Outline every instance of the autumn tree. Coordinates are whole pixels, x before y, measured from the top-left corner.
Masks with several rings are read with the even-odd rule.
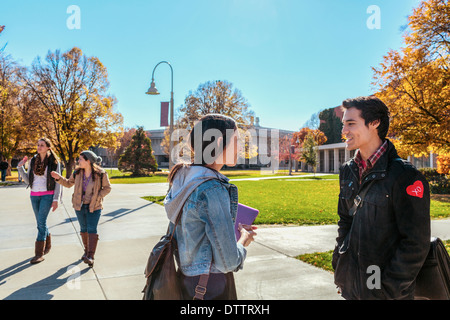
[[[248,136],[243,130],[249,129],[253,124],[254,112],[250,110],[250,105],[239,89],[233,87],[233,84],[227,81],[209,81],[202,84],[193,92],[191,91],[185,99],[184,104],[178,109],[177,114],[175,129],[186,129],[188,132],[202,116],[213,113],[220,114],[233,118],[241,131],[241,144],[243,147],[240,157],[248,159],[257,156],[257,148],[249,143]],[[168,129],[165,129],[164,138],[162,145],[164,152],[168,153],[170,138]],[[180,135],[179,139],[174,142],[174,147],[179,143],[186,143],[185,136]]]
[[[122,127],[123,119],[122,115],[114,110],[116,98],[108,93],[109,84],[106,68],[97,57],[88,57],[82,53],[81,49],[75,47],[62,54],[59,49],[54,52],[49,51],[44,61],[40,57],[36,58],[24,79],[27,86],[35,96],[38,101],[41,112],[36,129],[51,140],[66,169],[66,176],[70,176],[76,159],[80,152],[92,146],[107,147],[115,147],[123,131]]]
[[[158,166],[155,158],[152,151],[151,142],[150,138],[147,137],[143,127],[138,127],[131,139],[130,143],[126,148],[123,154],[120,156],[118,166],[119,170],[126,172],[131,172],[133,176],[143,176],[156,171]]]
[[[192,128],[195,122],[204,115],[212,113],[221,114],[233,118],[237,123],[239,127],[246,128],[253,123],[254,112],[250,110],[250,106],[248,102],[244,97],[239,89],[233,88],[233,84],[227,81],[209,81],[199,85],[196,91],[192,92],[185,98],[184,105],[180,107],[178,121],[180,127],[187,127],[188,125]]]
[[[23,68],[10,56],[0,51],[0,99],[1,121],[1,152],[9,163],[8,176],[10,173],[12,157],[17,154],[27,154],[35,150],[35,142],[31,145],[29,141],[37,137],[35,128],[33,126],[33,121],[32,117],[36,104],[33,98],[23,85],[20,74],[23,72]]]
[[[301,160],[305,162],[308,166],[309,165],[313,167],[314,176],[315,176],[317,165],[319,161],[318,158],[316,148],[318,145],[312,132],[308,132],[306,136],[303,145],[303,149],[301,155]]]
[[[292,134],[280,137],[279,146],[279,160],[286,161],[291,159],[297,161],[305,161],[305,157],[302,156],[305,151],[305,144],[308,137],[311,136],[314,141],[314,147],[324,144],[327,140],[327,138],[323,132],[318,129],[312,129],[305,127],[299,131]]]
[[[137,130],[134,128],[125,128],[123,134],[118,141],[118,144],[116,148],[109,148],[108,151],[111,155],[112,154],[114,159],[119,159],[122,154],[124,153],[126,148],[130,145],[132,138]]]
[[[303,127],[300,131],[293,133],[291,141],[291,144],[295,146],[294,160],[302,161],[302,149],[308,135],[312,136],[317,146],[325,144],[327,142],[327,138],[321,130],[317,129],[311,129],[307,127]]]
[[[428,155],[431,151],[442,155],[450,154],[450,76],[449,68],[450,60],[450,5],[448,0],[430,0],[421,2],[408,18],[408,28],[404,35],[404,47],[398,50],[391,50],[384,56],[383,61],[378,68],[374,68],[374,87],[379,92],[375,94],[390,107],[391,121],[389,135],[397,147],[401,155]]]

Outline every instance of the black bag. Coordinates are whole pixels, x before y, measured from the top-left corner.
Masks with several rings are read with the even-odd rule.
[[[145,271],[145,275],[147,279],[146,284],[143,290],[144,295],[143,300],[181,300],[182,298],[181,287],[176,270],[174,258],[174,252],[176,248],[176,241],[172,238],[176,227],[176,224],[172,233],[163,236],[153,249],[149,257]]]
[[[438,238],[432,238],[428,255],[416,279],[416,283],[414,297],[415,300],[450,300],[450,257],[442,241]]]
[[[171,233],[169,227],[167,232],[153,248],[148,259],[145,271],[146,283],[142,293],[144,293],[143,300],[183,300],[182,287],[180,279],[175,266],[175,253],[177,249],[177,245],[176,241],[173,237],[177,226],[182,214],[182,210],[180,210]],[[206,292],[206,287],[208,282],[209,274],[202,274],[199,279],[199,283],[195,289],[195,295],[194,299],[202,301]]]

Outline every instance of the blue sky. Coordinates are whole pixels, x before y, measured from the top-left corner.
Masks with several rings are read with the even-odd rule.
[[[147,129],[159,129],[160,102],[170,100],[170,68],[166,65],[160,65],[155,72],[156,85],[161,94],[157,96],[146,96],[154,66],[162,60],[170,61],[174,70],[174,97],[176,109],[183,104],[185,97],[202,83],[213,80],[227,80],[241,91],[263,126],[297,131],[313,114],[323,109],[339,105],[344,99],[373,93],[371,84],[373,73],[370,67],[377,66],[389,49],[399,49],[402,45],[402,33],[399,28],[407,23],[407,17],[420,0],[174,0],[170,1],[138,0],[121,1],[115,0],[67,1],[63,0],[21,1],[3,2],[0,13],[0,24],[6,27],[0,38],[0,45],[8,43],[5,50],[26,67],[38,56],[45,57],[48,51],[59,49],[66,51],[75,46],[80,47],[87,56],[97,56],[107,68],[111,86],[109,92],[118,98],[117,110],[123,114],[125,127],[143,126]],[[80,29],[68,29],[66,21],[72,15],[66,11],[71,4],[80,7]],[[366,11],[371,4],[380,7],[380,29],[369,29],[365,22],[373,15]]]

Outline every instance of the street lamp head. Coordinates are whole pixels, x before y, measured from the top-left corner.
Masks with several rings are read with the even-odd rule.
[[[146,94],[153,95],[159,95],[159,93],[157,89],[155,88],[155,84],[153,80],[153,78],[151,84],[151,85],[147,92],[146,93]]]

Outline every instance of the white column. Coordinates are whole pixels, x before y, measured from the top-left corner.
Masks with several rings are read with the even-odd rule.
[[[324,151],[324,171],[325,173],[329,172],[329,152],[327,151],[330,151],[326,149],[322,151]]]
[[[336,148],[332,151],[334,151],[334,173],[339,173],[339,150],[340,149]]]
[[[434,155],[431,151],[430,154],[430,158],[429,156],[430,162],[430,168],[433,169],[434,169]]]
[[[318,162],[316,168],[316,172],[320,172],[320,153],[318,149],[316,149],[316,156],[318,160]],[[312,170],[313,172],[313,167]]]
[[[346,147],[345,149],[345,161],[348,161],[350,158],[350,152]]]

